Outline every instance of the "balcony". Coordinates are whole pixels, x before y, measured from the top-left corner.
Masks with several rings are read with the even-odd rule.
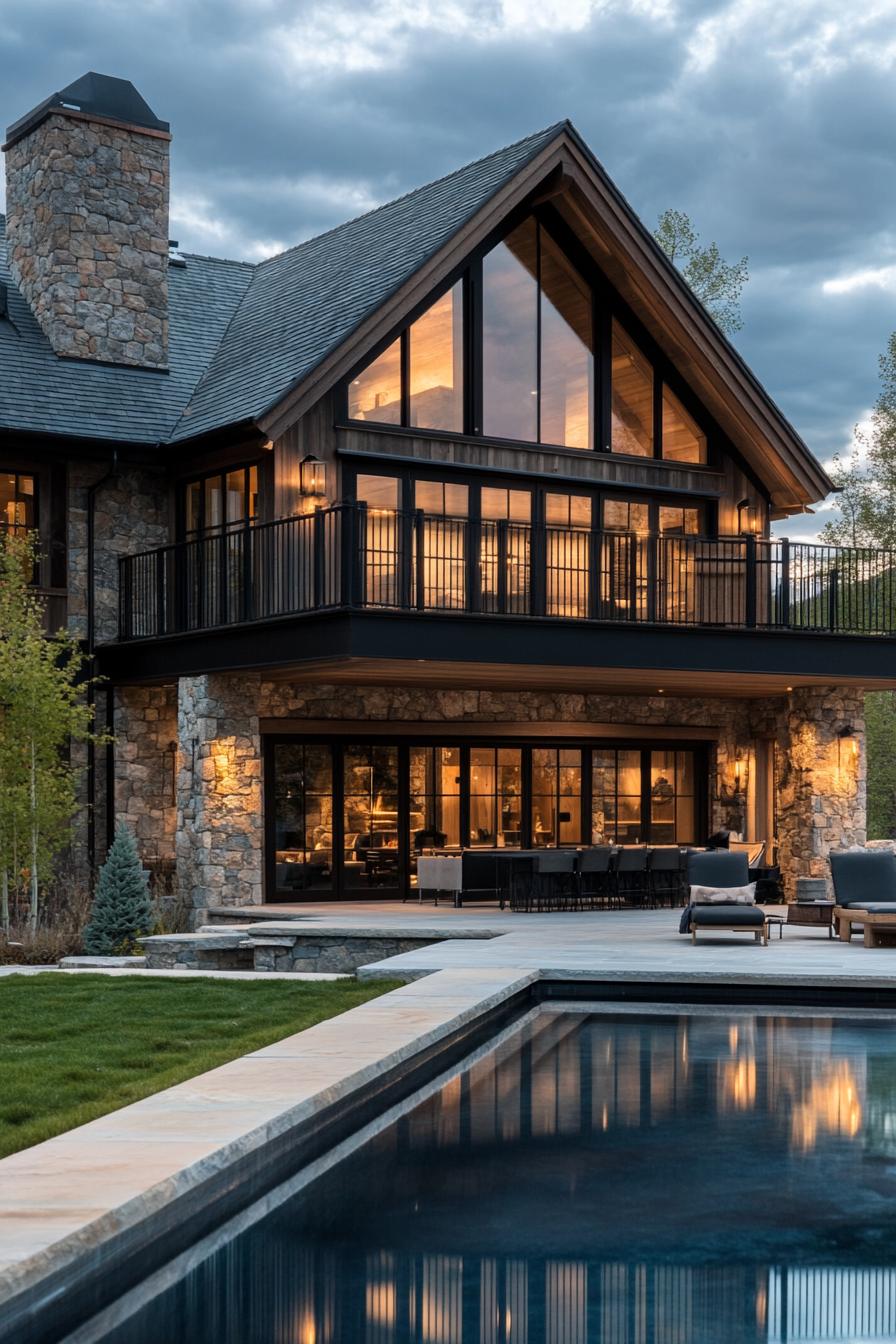
[[[355,504],[341,504],[315,513],[221,532],[121,559],[119,647],[240,632],[258,644],[262,628],[270,633],[287,624],[292,631],[324,630],[324,617],[372,618],[399,617],[410,644],[405,654],[384,635],[378,644],[396,657],[436,657],[431,640],[447,645],[458,638],[490,639],[499,660],[538,662],[549,644],[557,659],[562,641],[590,633],[590,650],[578,643],[574,661],[590,666],[607,652],[607,631],[652,631],[659,642],[703,635],[703,649],[716,648],[727,633],[812,638],[813,653],[803,657],[807,669],[818,660],[821,636],[832,672],[845,673],[846,650],[878,645],[869,676],[882,677],[882,655],[892,664],[896,616],[896,552],[795,543],[742,536],[726,538],[605,532],[379,511]],[[350,641],[330,643],[315,635],[315,653],[357,657]],[[656,643],[630,666],[664,667],[660,646]],[[728,657],[728,669],[751,667],[748,645]],[[829,662],[835,644],[840,644],[839,669]],[[306,647],[293,660],[312,656]]]

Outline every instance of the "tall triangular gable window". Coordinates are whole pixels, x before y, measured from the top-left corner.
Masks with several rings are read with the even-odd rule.
[[[613,300],[605,281],[592,285],[541,221],[531,215],[498,242],[349,383],[347,408],[350,420],[446,433],[465,433],[500,439],[698,463],[707,462],[707,436],[615,315]],[[599,344],[609,347],[609,359],[599,360]]]

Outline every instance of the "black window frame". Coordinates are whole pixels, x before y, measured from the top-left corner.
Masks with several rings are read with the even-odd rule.
[[[33,500],[33,521],[28,524],[11,524],[0,517],[0,530],[6,535],[10,534],[14,535],[30,532],[40,535],[41,517],[40,472],[12,467],[0,466],[0,475],[13,478],[15,482],[14,491],[14,502],[18,503],[20,498]],[[19,480],[27,477],[32,483],[33,487],[32,496],[20,496]]]
[[[515,210],[470,257],[420,303],[402,325],[377,342],[341,384],[339,418],[348,427],[411,436],[449,440],[463,437],[538,450],[557,450],[576,455],[591,452],[603,453],[624,462],[661,464],[668,468],[693,471],[716,471],[724,455],[741,460],[730,441],[563,219],[548,205]],[[509,439],[483,432],[482,304],[483,290],[482,266],[483,258],[530,215],[539,224],[538,251],[540,257],[540,229],[544,229],[581,275],[592,291],[593,368],[590,448],[578,448],[546,441]],[[463,430],[455,431],[428,429],[409,425],[409,332],[413,323],[457,283],[462,281],[464,346],[463,357]],[[615,318],[649,363],[653,374],[653,456],[613,452],[611,430],[612,396],[612,323]],[[399,424],[349,418],[349,383],[395,341],[401,340],[401,418]],[[668,387],[707,440],[706,462],[688,462],[662,457],[662,408],[664,387]],[[537,428],[540,434],[542,357],[539,331],[537,356],[538,396]],[[538,275],[539,306],[541,310],[541,287]]]
[[[331,752],[333,791],[332,813],[333,879],[329,894],[311,893],[303,899],[330,900],[363,899],[363,889],[345,887],[343,879],[344,837],[344,754],[347,746],[397,746],[399,804],[396,888],[401,895],[410,891],[411,839],[409,834],[410,782],[409,752],[412,746],[459,748],[460,798],[460,848],[470,848],[470,752],[473,747],[521,749],[521,824],[520,849],[532,849],[532,750],[541,747],[579,750],[581,762],[580,839],[545,848],[573,848],[592,845],[593,803],[593,765],[595,752],[610,750],[635,750],[641,752],[642,823],[649,825],[650,755],[653,750],[689,751],[694,753],[695,793],[694,831],[697,842],[708,832],[710,773],[712,741],[689,739],[685,729],[681,738],[652,740],[648,734],[609,739],[583,734],[567,738],[522,735],[502,736],[497,725],[494,732],[460,736],[446,732],[413,732],[413,724],[403,723],[396,733],[373,734],[341,729],[335,720],[332,732],[265,732],[262,736],[264,793],[263,814],[265,899],[277,900],[275,843],[276,827],[273,804],[275,796],[274,766],[277,743],[329,746]],[[391,886],[369,891],[372,898],[394,899]]]
[[[181,477],[177,480],[176,524],[178,540],[183,541],[218,535],[230,528],[253,526],[261,521],[262,479],[262,461],[256,458],[210,469],[197,475],[192,474]],[[246,502],[246,512],[241,520],[228,520],[224,518],[220,524],[206,526],[204,519],[205,511],[205,482],[218,477],[226,512],[226,479],[232,472],[244,471],[244,498]],[[200,486],[200,515],[202,520],[196,529],[188,529],[186,498],[188,489],[195,484]],[[256,469],[256,491],[258,510],[255,515],[248,514],[248,503],[250,496],[248,473],[252,468]]]

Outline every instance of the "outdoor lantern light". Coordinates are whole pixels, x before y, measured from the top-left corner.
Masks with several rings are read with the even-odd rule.
[[[312,455],[307,455],[300,464],[300,487],[302,495],[308,497],[323,497],[326,493],[326,464],[320,459]]]
[[[755,504],[751,502],[749,498],[744,498],[737,503],[738,526],[739,534],[755,534],[758,530],[759,521],[758,510]]]
[[[842,767],[842,760],[844,749],[847,754],[847,759],[854,762],[858,755],[858,739],[854,727],[848,723],[837,732],[838,768]]]

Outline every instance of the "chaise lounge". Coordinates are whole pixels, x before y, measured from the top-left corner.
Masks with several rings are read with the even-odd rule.
[[[843,941],[848,941],[852,932],[851,912],[860,912],[864,915],[883,917],[882,922],[896,916],[896,855],[887,851],[865,850],[833,851],[830,855],[831,870],[836,904],[832,916],[835,928]],[[871,921],[864,920],[858,922],[867,925]]]
[[[741,901],[715,901],[711,903],[691,903],[688,908],[689,922],[692,943],[696,943],[698,931],[709,932],[732,932],[753,934],[757,942],[767,945],[767,934],[764,910],[752,903]],[[719,850],[690,854],[687,861],[687,879],[690,887],[714,888],[720,890],[746,887],[750,884],[747,853]]]

